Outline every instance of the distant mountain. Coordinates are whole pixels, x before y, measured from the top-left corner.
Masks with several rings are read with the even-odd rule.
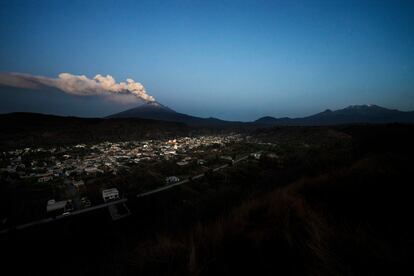
[[[255,121],[256,124],[265,125],[331,125],[361,123],[392,123],[396,122],[401,123],[414,123],[414,112],[405,112],[393,109],[389,109],[375,105],[355,105],[334,111],[328,109],[324,111],[307,117],[297,118],[277,118],[266,116]]]
[[[329,109],[307,117],[299,118],[276,118],[268,116],[259,119],[253,122],[240,122],[226,121],[214,118],[202,118],[179,113],[157,102],[151,102],[132,109],[103,118],[89,118],[67,117],[40,114],[36,113],[18,113],[0,114],[0,128],[3,132],[0,136],[0,148],[9,148],[39,145],[65,144],[83,142],[94,142],[108,140],[112,141],[167,136],[185,134],[195,129],[191,126],[232,130],[236,131],[275,126],[311,126],[368,123],[372,124],[391,123],[407,123],[414,124],[414,112],[405,112],[373,105],[357,105],[333,111]]]
[[[295,119],[293,119],[286,117],[280,118],[276,118],[269,116],[264,116],[266,117],[262,117],[254,121],[255,124],[267,125],[267,124],[271,125],[274,124],[278,124],[282,123],[284,124],[289,122]]]
[[[178,113],[168,107],[165,106],[155,101],[153,102],[148,102],[143,104],[139,106],[122,112],[112,115],[108,116],[108,118],[122,118],[143,117],[147,117],[151,119],[156,119],[153,117],[161,118],[165,118],[169,116],[176,116],[180,113]]]
[[[181,113],[175,111],[155,101],[153,102],[148,102],[135,108],[130,109],[119,113],[108,116],[107,118],[138,118],[159,120],[164,121],[177,122],[184,123],[191,126],[213,126],[217,127],[226,126],[235,126],[239,124],[244,124],[239,122],[226,121],[214,118],[202,118]]]
[[[201,118],[177,112],[157,102],[149,102],[142,105],[107,117],[108,118],[139,118],[184,123],[191,126],[235,127],[255,126],[292,125],[300,126],[301,125],[307,126],[314,125],[331,125],[361,123],[391,123],[395,122],[402,123],[414,123],[414,112],[405,112],[393,109],[389,109],[375,105],[354,105],[341,109],[333,111],[329,109],[324,111],[307,117],[297,118],[281,117],[283,118],[276,118],[268,116],[263,117],[253,122],[239,122],[227,121],[214,118]]]

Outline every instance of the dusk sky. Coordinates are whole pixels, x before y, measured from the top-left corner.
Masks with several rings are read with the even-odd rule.
[[[374,104],[402,110],[414,110],[414,1],[173,1],[40,1],[0,0],[0,71],[3,75],[0,79],[0,112],[26,111],[83,116],[103,116],[135,106],[134,97],[151,98],[179,112],[205,117],[215,117],[231,120],[253,120],[265,115],[276,116],[305,116],[328,109],[338,109],[354,104]],[[11,85],[10,76],[14,78],[13,83],[30,80],[38,76],[42,87],[33,88]],[[72,80],[78,82],[78,75],[85,75],[82,91],[75,91]],[[112,76],[120,85],[108,82],[107,74]],[[119,99],[111,96],[120,91],[124,93]],[[91,80],[98,74],[103,75],[100,81]],[[57,80],[60,73],[67,73]]]

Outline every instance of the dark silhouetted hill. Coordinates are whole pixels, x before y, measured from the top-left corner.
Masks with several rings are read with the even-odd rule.
[[[344,124],[367,123],[381,124],[382,123],[414,123],[414,112],[405,112],[393,109],[389,109],[375,105],[354,105],[343,109],[332,111],[328,109],[324,111],[307,117],[299,118],[277,118],[266,116],[255,121],[256,124],[267,125],[333,125]]]
[[[159,120],[184,123],[190,126],[213,127],[248,127],[261,126],[265,127],[278,125],[283,126],[306,126],[352,124],[367,123],[371,124],[394,123],[414,123],[414,112],[406,112],[393,109],[389,109],[375,105],[358,105],[350,106],[346,108],[333,111],[329,109],[324,111],[307,117],[297,118],[281,117],[283,118],[276,118],[269,116],[262,117],[253,122],[238,122],[222,120],[214,118],[202,118],[177,112],[157,102],[150,102],[137,107],[107,117],[110,118],[138,118]]]
[[[236,122],[226,121],[215,118],[202,118],[181,113],[175,111],[157,102],[149,102],[135,108],[131,109],[115,114],[109,116],[106,118],[138,118],[160,120],[164,121],[177,122],[184,123],[191,126],[206,126],[221,127],[242,125],[244,123]]]
[[[132,118],[113,119],[91,118],[66,117],[33,113],[12,113],[0,115],[0,127],[2,131],[0,138],[0,149],[17,148],[35,146],[61,145],[77,143],[83,143],[107,141],[113,141],[137,139],[150,138],[156,138],[183,135],[187,135],[189,131],[188,127],[181,123]]]

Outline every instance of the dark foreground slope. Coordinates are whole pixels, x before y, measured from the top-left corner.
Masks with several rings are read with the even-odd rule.
[[[277,274],[288,275],[392,275],[413,272],[410,263],[412,259],[414,246],[411,236],[413,229],[409,222],[413,205],[407,190],[405,179],[409,175],[393,173],[387,170],[399,170],[406,165],[402,159],[381,156],[366,158],[357,162],[348,168],[297,181],[282,189],[277,189],[266,195],[246,201],[228,215],[220,218],[213,222],[196,225],[184,235],[176,235],[165,234],[149,243],[143,243],[136,247],[133,257],[135,270],[149,274],[155,271],[168,275],[273,275]],[[160,265],[156,260],[167,260]]]
[[[0,115],[0,127],[1,131],[0,140],[0,149],[9,149],[36,146],[66,145],[68,144],[126,140],[137,139],[166,137],[174,135],[184,135],[188,133],[189,129],[186,125],[180,123],[170,122],[164,122],[152,120],[134,118],[114,119],[89,118],[67,117],[48,115],[33,113],[12,113]]]
[[[31,273],[70,275],[413,275],[413,268],[411,264],[414,254],[412,215],[414,208],[412,197],[412,168],[414,152],[414,127],[401,125],[380,125],[374,126],[318,127],[281,127],[257,131],[250,135],[275,144],[269,150],[278,154],[278,159],[263,157],[260,161],[251,160],[200,180],[142,200],[129,199],[128,204],[133,214],[129,218],[114,223],[109,220],[107,213],[93,214],[15,233],[1,239],[5,245],[0,248],[7,253],[4,263],[10,264],[15,271],[29,269]],[[13,266],[10,260],[18,260],[20,266]]]
[[[414,128],[397,125],[372,127],[349,127],[332,129],[310,128],[283,128],[266,131],[259,135],[280,141],[290,135],[296,145],[305,143],[314,149],[304,149],[292,155],[288,162],[290,166],[280,170],[272,160],[264,160],[260,167],[253,170],[257,182],[255,192],[267,185],[273,187],[267,192],[258,194],[242,201],[240,205],[229,212],[218,216],[215,220],[196,224],[186,231],[176,234],[164,233],[154,239],[137,244],[132,254],[133,271],[145,274],[178,275],[389,275],[414,273],[410,262],[414,256],[413,227],[410,220],[414,206],[411,196],[414,189],[411,184],[414,147],[411,141],[414,137]],[[297,176],[291,180],[284,178],[291,174]],[[345,141],[352,141],[351,146]]]

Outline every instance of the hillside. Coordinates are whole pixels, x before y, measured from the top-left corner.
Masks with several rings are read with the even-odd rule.
[[[329,109],[324,111],[307,117],[297,118],[276,118],[268,116],[256,120],[255,123],[263,125],[301,125],[305,126],[316,125],[335,125],[344,124],[367,123],[375,124],[388,123],[392,123],[396,122],[401,123],[414,123],[414,112],[405,112],[393,109],[389,109],[375,105],[356,105],[346,107],[346,108],[333,111]]]
[[[145,119],[131,118],[113,119],[91,118],[65,117],[32,113],[11,113],[0,115],[0,127],[2,131],[0,138],[0,149],[21,148],[25,147],[38,146],[63,145],[77,143],[83,143],[107,141],[113,141],[149,138],[156,138],[180,135],[187,135],[190,129],[182,123],[166,122]]]
[[[177,122],[184,123],[191,126],[206,126],[221,127],[242,125],[244,123],[236,122],[226,121],[214,118],[202,118],[181,113],[175,111],[157,102],[149,102],[132,109],[108,116],[107,118],[138,118],[160,120],[164,121]]]
[[[6,265],[18,258],[28,264],[34,270],[46,274],[51,271],[60,275],[297,275],[411,275],[413,268],[411,264],[414,253],[412,238],[413,227],[410,219],[413,207],[411,182],[407,181],[412,175],[414,127],[410,125],[391,124],[387,125],[324,127],[282,127],[262,129],[250,135],[264,142],[273,156],[265,155],[259,160],[251,159],[200,179],[162,193],[138,199],[134,196],[128,199],[128,207],[133,211],[131,216],[122,221],[111,222],[107,210],[20,231],[3,238],[29,241],[2,247]],[[138,186],[137,175],[120,175],[111,180]],[[60,253],[48,255],[49,266],[44,266],[44,254],[40,254],[41,249]],[[24,269],[13,265],[14,270]]]
[[[215,127],[255,127],[284,126],[309,126],[332,125],[364,123],[374,124],[391,123],[414,123],[414,112],[405,112],[393,109],[389,109],[375,105],[356,105],[333,111],[329,109],[319,113],[305,117],[297,118],[291,118],[287,117],[277,118],[266,116],[258,119],[253,122],[241,122],[227,121],[214,118],[201,118],[177,112],[157,102],[150,102],[131,109],[108,116],[108,118],[138,118],[151,119],[184,123],[190,126]]]

